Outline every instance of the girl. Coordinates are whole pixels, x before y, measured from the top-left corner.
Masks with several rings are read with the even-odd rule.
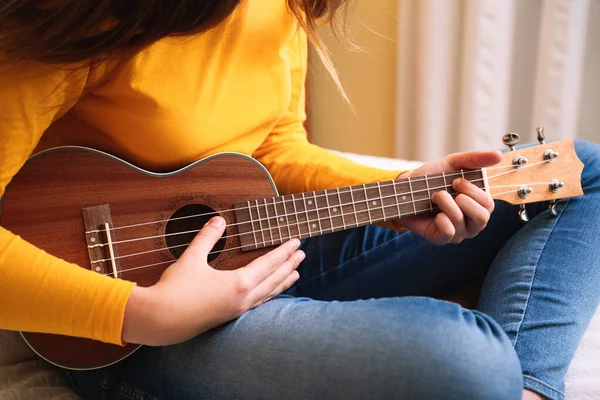
[[[207,255],[224,230],[224,219],[212,218],[179,260],[169,267],[155,286],[145,288],[90,272],[47,254],[0,227],[0,328],[53,333],[91,338],[115,344],[132,343],[149,344],[116,365],[97,371],[64,373],[71,384],[87,399],[312,398],[413,398],[474,399],[563,398],[563,378],[587,324],[598,303],[600,276],[597,228],[600,224],[600,150],[598,145],[578,142],[575,149],[585,165],[582,181],[586,195],[559,203],[559,217],[551,217],[545,204],[530,206],[531,223],[521,226],[512,207],[496,204],[487,194],[465,180],[455,180],[456,198],[443,191],[432,198],[442,211],[436,216],[401,219],[406,232],[371,226],[304,240],[292,240],[234,272],[215,271],[207,265]],[[495,165],[501,157],[497,151],[454,154],[412,172],[392,172],[359,166],[308,143],[303,125],[307,38],[315,44],[335,80],[336,76],[314,31],[320,19],[333,22],[344,0],[16,0],[0,2],[0,194],[32,153],[59,145],[81,145],[109,152],[151,171],[174,170],[216,152],[234,151],[252,155],[267,167],[282,193],[294,193],[418,175]],[[485,274],[486,278],[476,311],[431,298],[452,289],[470,277]]]

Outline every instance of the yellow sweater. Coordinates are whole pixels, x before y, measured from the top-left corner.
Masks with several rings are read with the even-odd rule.
[[[70,70],[28,63],[0,72],[0,195],[30,155],[39,150],[60,145],[78,145],[96,148],[111,153],[149,170],[159,171],[172,170],[216,152],[234,151],[252,155],[267,167],[282,193],[300,192],[396,178],[397,173],[357,165],[308,143],[303,125],[305,118],[304,86],[307,64],[307,37],[286,9],[284,0],[253,0],[240,7],[225,21],[209,32],[186,38],[167,38],[154,44],[134,57],[100,86],[94,85],[105,73],[103,68]],[[120,344],[124,309],[133,283],[109,278],[79,267],[46,253],[0,227],[0,329],[55,333],[92,338]]]

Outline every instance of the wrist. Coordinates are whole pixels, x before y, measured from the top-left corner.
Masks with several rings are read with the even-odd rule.
[[[124,343],[130,343],[150,345],[161,345],[162,334],[165,330],[163,319],[160,316],[159,302],[153,292],[152,287],[146,287],[134,286],[126,304],[121,338]]]

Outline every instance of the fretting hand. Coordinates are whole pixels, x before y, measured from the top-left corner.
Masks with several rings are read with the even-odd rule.
[[[152,345],[164,345],[180,343],[221,324],[236,318],[246,311],[259,305],[286,290],[300,277],[296,269],[304,257],[304,253],[298,249],[300,242],[296,239],[287,242],[243,267],[232,271],[218,271],[208,265],[207,256],[224,232],[225,222],[221,217],[214,217],[205,225],[179,259],[164,272],[159,282],[148,288],[134,287],[126,306],[122,338],[124,342]]]
[[[434,244],[440,245],[450,243],[457,244],[468,238],[473,238],[484,229],[494,208],[494,202],[490,195],[464,179],[460,178],[454,180],[452,185],[458,194],[455,198],[445,191],[436,192],[432,197],[432,202],[438,205],[441,212],[436,215],[406,217],[394,222],[395,225],[401,225],[405,227]],[[397,178],[403,178],[452,172],[462,169],[474,169],[492,166],[503,160],[500,151],[478,151],[476,152],[456,153],[426,164],[414,171],[402,174]]]

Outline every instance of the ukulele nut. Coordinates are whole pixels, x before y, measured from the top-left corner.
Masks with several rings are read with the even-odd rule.
[[[553,192],[557,192],[565,186],[564,182],[559,182],[559,181],[555,179],[551,181],[549,187],[550,185],[550,190]]]
[[[517,155],[513,160],[513,165],[517,168],[521,167],[527,164],[528,163],[528,159],[527,158],[520,155]]]
[[[533,191],[533,189],[527,186],[523,185],[524,186],[519,187],[518,192],[519,197],[523,199],[526,199]]]
[[[548,162],[550,162],[559,156],[559,153],[556,152],[550,149],[547,149],[544,154],[544,160]]]

